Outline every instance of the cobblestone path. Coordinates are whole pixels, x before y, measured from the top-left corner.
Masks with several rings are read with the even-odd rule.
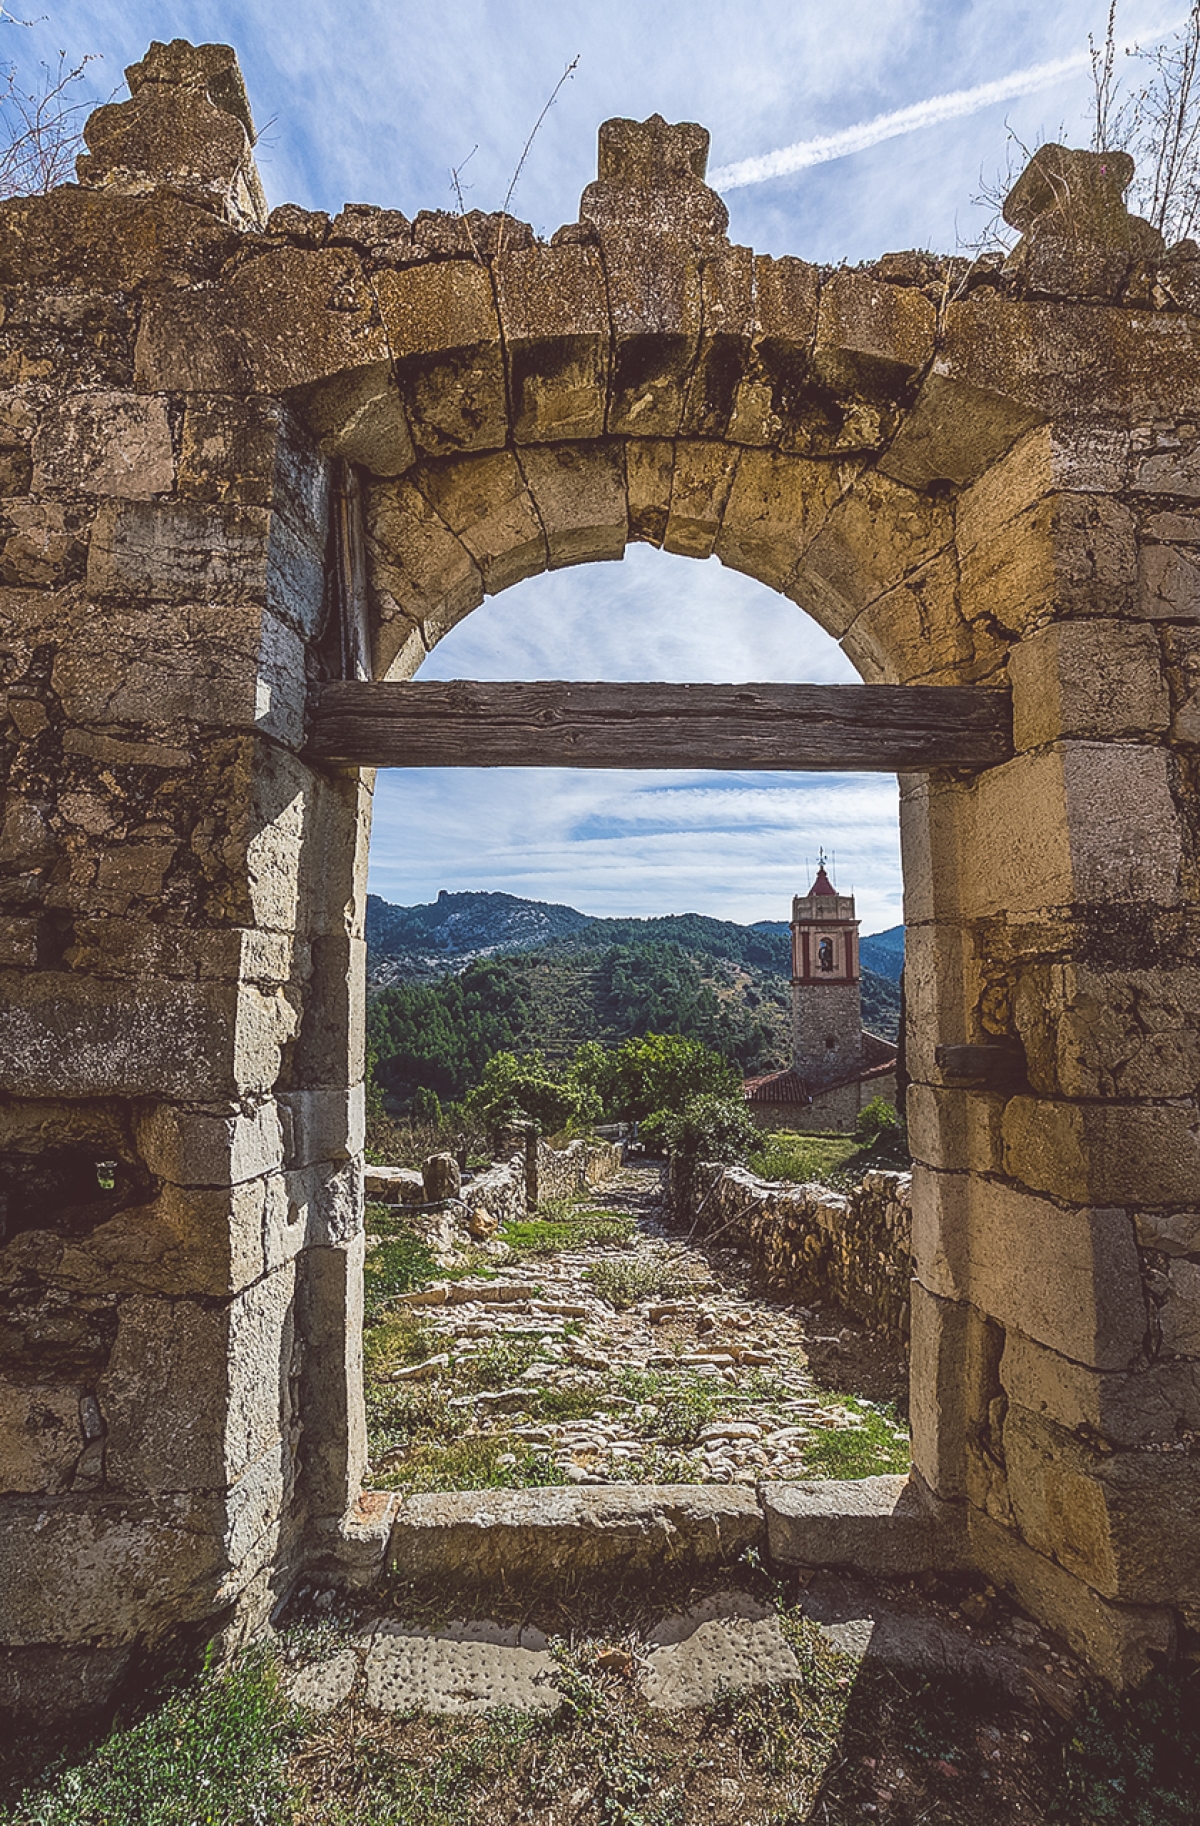
[[[392,1297],[367,1339],[367,1380],[371,1430],[371,1482],[377,1487],[452,1489],[492,1485],[711,1482],[753,1484],[761,1479],[865,1475],[908,1468],[908,1435],[890,1403],[850,1390],[878,1389],[878,1354],[868,1336],[813,1310],[786,1305],[751,1284],[746,1263],[733,1250],[694,1246],[664,1222],[657,1168],[624,1168],[600,1193],[507,1228],[483,1272],[450,1271]]]

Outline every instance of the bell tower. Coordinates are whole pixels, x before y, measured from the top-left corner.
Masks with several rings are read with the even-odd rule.
[[[794,897],[792,923],[792,1010],[793,1062],[795,1071],[811,1090],[851,1078],[862,1070],[862,1026],[858,927],[853,896],[841,896],[829,880],[822,850],[816,877],[807,895]]]

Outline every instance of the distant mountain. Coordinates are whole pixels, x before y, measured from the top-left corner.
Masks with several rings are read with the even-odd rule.
[[[565,905],[535,901],[501,892],[441,892],[435,902],[401,908],[371,894],[367,902],[368,980],[372,994],[391,988],[414,988],[461,976],[468,966],[509,955],[538,953],[539,972],[550,971],[558,1020],[570,999],[557,987],[580,975],[590,983],[604,955],[614,948],[668,946],[702,964],[702,975],[719,995],[756,1009],[755,995],[779,1006],[770,1023],[783,1019],[789,996],[778,980],[790,978],[790,929],[787,921],[761,921],[749,926],[693,914],[634,919],[591,917]],[[861,940],[863,964],[862,996],[864,1025],[888,1038],[897,1037],[899,1012],[898,976],[903,963],[903,927]],[[579,1037],[610,1037],[607,1019],[598,1012],[581,1021]],[[713,968],[736,971],[717,990]],[[562,1032],[574,1034],[576,1023],[564,1022]]]
[[[860,960],[864,968],[898,983],[903,970],[905,958],[905,929],[902,924],[880,933],[860,938]]]

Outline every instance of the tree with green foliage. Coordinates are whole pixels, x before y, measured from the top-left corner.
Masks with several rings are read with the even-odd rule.
[[[897,1138],[903,1126],[900,1115],[893,1104],[881,1096],[877,1096],[864,1106],[858,1115],[855,1127],[855,1139],[871,1147],[885,1138],[889,1140]]]
[[[705,1094],[740,1096],[741,1074],[729,1060],[702,1042],[675,1034],[650,1033],[627,1040],[611,1052],[597,1045],[580,1047],[571,1070],[574,1081],[593,1092],[606,1116],[639,1122],[654,1114],[668,1111],[681,1112],[691,1098]]]
[[[465,1101],[468,1112],[483,1123],[494,1145],[503,1132],[517,1124],[530,1122],[549,1135],[594,1120],[600,1113],[599,1101],[587,1087],[569,1077],[556,1076],[539,1051],[520,1057],[507,1050],[494,1055],[485,1067],[480,1084]]]

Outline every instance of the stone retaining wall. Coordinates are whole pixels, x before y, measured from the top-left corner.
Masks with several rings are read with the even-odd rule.
[[[693,1221],[699,1213],[698,1233],[705,1238],[723,1231],[724,1241],[739,1245],[767,1274],[773,1285],[799,1299],[831,1300],[891,1339],[907,1352],[910,1329],[912,1256],[911,1251],[911,1174],[871,1171],[851,1194],[841,1195],[820,1186],[766,1181],[741,1168],[706,1165],[694,1170],[685,1189],[672,1172],[672,1205],[679,1217]]]

